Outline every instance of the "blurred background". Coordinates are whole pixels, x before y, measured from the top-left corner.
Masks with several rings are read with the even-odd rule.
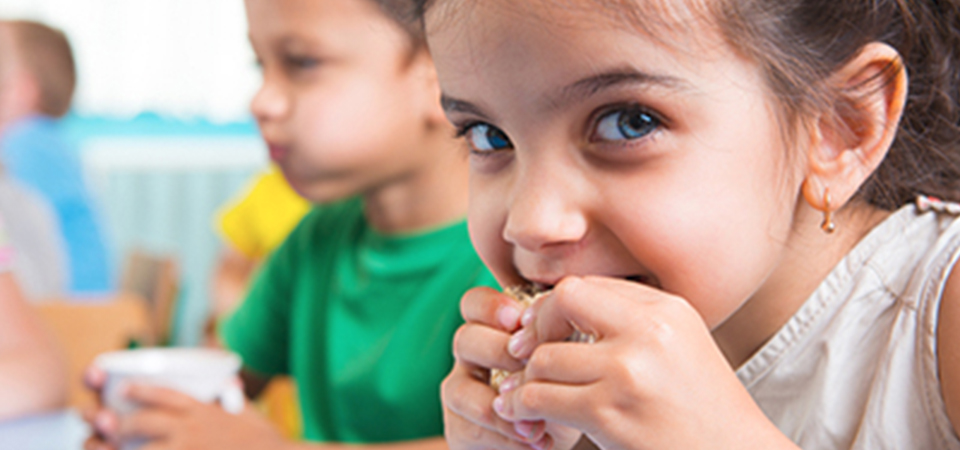
[[[221,244],[213,228],[216,211],[248,183],[252,175],[266,167],[268,156],[246,107],[259,82],[259,73],[247,41],[243,3],[235,0],[0,0],[0,18],[38,20],[65,31],[73,47],[78,71],[78,85],[72,110],[64,120],[65,133],[78,153],[102,221],[113,270],[118,284],[129,274],[132,254],[147,254],[176,263],[176,299],[171,328],[171,344],[194,345],[200,343],[209,306],[209,280]]]

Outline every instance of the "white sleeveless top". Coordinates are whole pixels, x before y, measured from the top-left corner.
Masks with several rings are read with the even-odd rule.
[[[794,442],[804,449],[960,449],[960,442],[947,416],[939,384],[936,338],[940,297],[951,270],[960,255],[960,205],[922,199],[899,210],[872,230],[838,265],[784,327],[736,372],[739,378],[768,417]]]

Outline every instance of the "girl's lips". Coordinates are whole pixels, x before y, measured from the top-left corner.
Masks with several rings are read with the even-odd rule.
[[[270,159],[276,162],[278,162],[284,159],[288,153],[287,147],[277,145],[269,144],[268,148]]]
[[[633,275],[605,275],[611,278],[617,278],[636,283],[642,284],[656,288],[660,288],[659,280],[655,277],[651,275],[644,275],[637,274]],[[526,285],[530,285],[542,290],[550,290],[565,277],[542,278],[534,277],[522,277]]]

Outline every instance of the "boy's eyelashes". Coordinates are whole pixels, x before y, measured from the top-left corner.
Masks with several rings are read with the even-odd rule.
[[[307,70],[312,69],[320,65],[320,60],[321,59],[307,56],[299,56],[289,55],[284,57],[284,65],[290,69],[299,70]]]
[[[286,56],[282,58],[283,67],[289,71],[301,71],[313,69],[319,66],[322,62],[320,58],[295,56]],[[263,70],[265,65],[263,59],[257,58],[254,63],[258,69]]]

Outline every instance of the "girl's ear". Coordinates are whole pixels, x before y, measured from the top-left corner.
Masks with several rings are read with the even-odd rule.
[[[814,124],[803,191],[806,202],[820,211],[834,211],[846,204],[884,159],[895,137],[906,100],[907,90],[907,75],[898,52],[887,44],[874,42],[865,46],[858,55],[827,80],[828,87],[838,93],[831,110],[825,112]]]

